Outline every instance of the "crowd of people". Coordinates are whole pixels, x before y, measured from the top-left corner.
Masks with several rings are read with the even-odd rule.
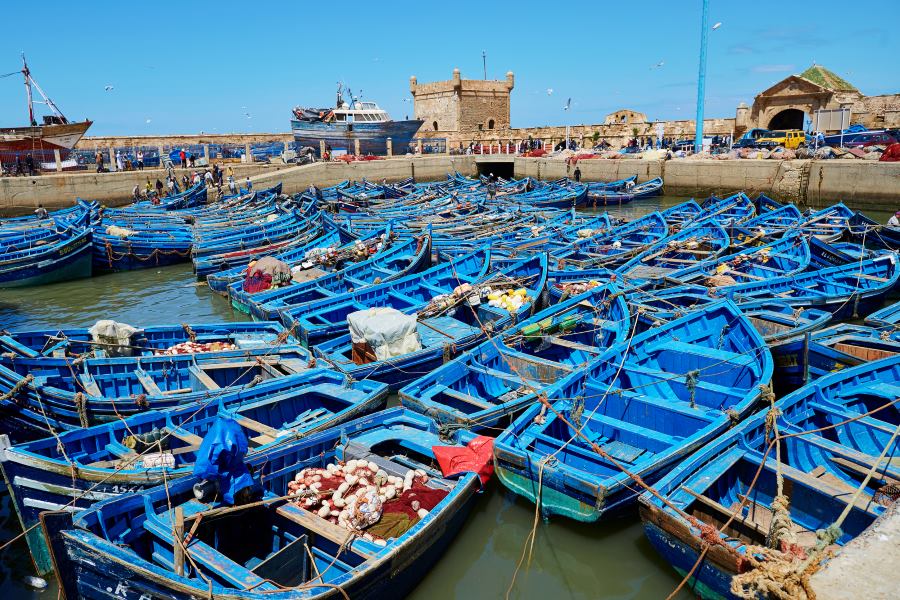
[[[165,164],[166,170],[165,182],[158,177],[154,185],[148,177],[144,188],[137,184],[132,188],[132,196],[135,201],[148,200],[155,204],[159,204],[162,199],[184,192],[191,188],[202,184],[209,191],[215,191],[214,201],[220,199],[227,194],[237,194],[239,189],[235,176],[233,167],[229,165],[223,170],[217,163],[202,170],[182,173],[180,179],[176,174],[174,164],[169,159]],[[248,191],[252,190],[252,183],[248,175],[244,180],[243,189]]]

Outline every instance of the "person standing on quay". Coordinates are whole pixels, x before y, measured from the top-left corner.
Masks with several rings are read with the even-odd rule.
[[[247,192],[250,192],[252,189],[252,183],[249,176],[247,176],[245,181],[246,187]]]
[[[175,182],[174,178],[168,178],[167,181],[168,191],[168,195],[171,196],[175,194]]]
[[[236,188],[234,179],[233,175],[228,175],[228,184],[229,190],[231,194],[235,194],[236,192]]]
[[[144,169],[144,154],[142,150],[137,151],[137,169],[143,171]]]
[[[182,148],[179,153],[179,156],[182,169],[187,168],[187,156],[185,150]]]
[[[116,159],[116,167],[119,172],[124,171],[124,165],[121,153],[118,150],[115,155]]]
[[[163,188],[163,184],[160,179],[157,179],[155,185],[158,199],[162,197]]]
[[[97,168],[98,173],[102,172],[103,168],[103,158],[102,153],[98,150],[95,155],[95,160]]]
[[[574,179],[576,183],[580,183],[581,181],[581,173],[580,169],[577,165],[574,171]]]

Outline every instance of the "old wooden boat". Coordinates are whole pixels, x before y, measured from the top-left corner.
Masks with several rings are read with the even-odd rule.
[[[295,332],[308,348],[326,340],[347,333],[347,317],[350,313],[375,307],[390,307],[404,312],[425,305],[436,296],[450,294],[458,286],[467,283],[472,284],[483,279],[490,272],[491,254],[487,247],[440,264],[420,273],[406,276],[390,282],[368,286],[360,291],[350,292],[310,303],[285,307],[281,312],[281,319],[285,326]]]
[[[858,211],[849,218],[849,232],[852,239],[858,243],[877,248],[883,248],[894,251],[900,250],[900,229],[881,224]]]
[[[764,410],[691,456],[655,485],[660,497],[646,493],[640,497],[640,512],[646,534],[654,548],[681,574],[686,575],[697,563],[701,549],[707,551],[688,582],[690,591],[704,598],[736,598],[731,587],[739,565],[750,566],[741,558],[750,554],[763,563],[778,556],[791,561],[789,554],[781,552],[790,544],[797,555],[812,554],[822,542],[816,532],[827,530],[846,509],[848,513],[838,529],[824,540],[829,551],[848,543],[876,519],[893,496],[884,494],[885,487],[900,485],[900,470],[894,461],[885,461],[873,469],[897,425],[897,407],[889,406],[861,419],[860,415],[894,402],[900,392],[900,357],[893,357],[830,375],[776,402],[774,414]],[[771,540],[774,519],[784,524],[789,518],[788,534]],[[769,448],[773,435],[772,423],[777,421],[777,431],[784,437],[777,451]],[[900,439],[886,453],[894,457],[900,450]],[[765,556],[760,551],[772,545],[779,548]],[[875,475],[862,486],[866,474],[872,471]],[[853,496],[861,487],[860,497]]]
[[[15,370],[0,366],[0,390],[7,397],[0,402],[0,419],[10,431],[24,430],[45,435],[53,430],[60,431],[116,420],[141,412],[171,408],[178,405],[207,400],[214,395],[265,384],[270,380],[307,370],[310,364],[310,352],[297,346],[281,346],[274,348],[256,348],[211,354],[127,357],[86,359],[79,364],[70,361],[60,365],[53,358],[36,365],[26,359],[14,363]]]
[[[866,324],[873,327],[893,327],[900,322],[900,301],[888,305],[881,309],[868,315],[865,319]]]
[[[754,202],[745,194],[740,192],[726,198],[721,199],[713,196],[706,200],[701,206],[703,210],[702,218],[707,219],[712,219],[726,228],[738,226],[754,217],[756,213]]]
[[[900,277],[896,256],[894,253],[846,265],[763,281],[739,284],[716,289],[717,294],[731,298],[743,306],[775,299],[780,300],[792,306],[817,308],[831,312],[835,319],[846,319],[868,314],[880,307],[888,293],[895,287]]]
[[[0,255],[0,288],[8,288],[33,286],[88,277],[91,273],[91,250],[92,232],[89,228],[70,224],[60,226],[46,235],[41,234],[39,239],[32,238],[9,240],[2,244],[3,251]]]
[[[586,367],[592,360],[612,346],[625,340],[631,329],[631,323],[624,297],[614,285],[603,285],[549,307],[504,332],[485,341],[470,351],[406,385],[399,393],[401,403],[438,421],[475,430],[505,426],[511,418],[535,401],[537,396],[561,378]]]
[[[809,266],[811,258],[809,246],[804,237],[795,232],[790,232],[776,240],[760,246],[749,246],[731,254],[726,254],[683,267],[667,274],[667,277],[688,283],[697,282],[711,278],[719,285],[732,285],[740,283],[765,281],[773,278],[790,276],[805,270]]]
[[[257,320],[277,319],[281,309],[292,305],[303,304],[345,293],[363,289],[369,285],[392,281],[401,277],[419,272],[431,266],[432,250],[429,235],[422,238],[412,238],[381,243],[383,247],[374,254],[365,253],[370,258],[352,262],[353,254],[348,261],[328,263],[324,261],[308,261],[314,264],[307,269],[298,268],[290,285],[253,294],[243,290],[239,281],[229,286],[229,296],[233,307],[240,312],[248,312]]]
[[[253,388],[212,398],[204,403],[163,411],[155,411],[10,447],[8,436],[0,436],[0,465],[38,571],[42,575],[53,569],[45,539],[37,526],[39,513],[45,510],[82,510],[101,500],[124,494],[133,494],[190,474],[202,439],[218,415],[227,412],[245,432],[252,455],[383,408],[388,394],[387,386],[374,382],[350,382],[344,376],[325,369],[312,370],[280,379],[277,387]]]
[[[730,237],[724,228],[714,219],[706,219],[701,222],[684,228],[652,245],[617,268],[616,271],[629,279],[656,279],[665,277],[676,271],[700,262],[712,260],[726,252],[730,245]]]
[[[615,268],[665,238],[670,231],[663,216],[658,212],[652,212],[630,222],[618,226],[610,230],[552,249],[553,256],[557,259],[557,265],[569,269],[583,269],[595,266],[602,266],[608,268]]]
[[[563,516],[580,521],[594,521],[632,506],[638,494],[633,476],[651,484],[717,435],[748,414],[770,382],[773,368],[771,356],[762,336],[731,302],[717,302],[636,336],[607,350],[585,369],[562,379],[547,392],[547,405],[535,402],[495,439],[495,469],[506,488],[538,504],[542,514]]]
[[[227,322],[171,325],[158,325],[136,328],[123,340],[102,339],[102,335],[94,336],[88,328],[66,328],[3,332],[0,336],[0,349],[5,355],[0,358],[7,365],[19,359],[65,358],[86,355],[97,357],[116,356],[147,356],[163,354],[168,351],[215,352],[234,349],[268,347],[294,342],[279,322]],[[194,348],[172,348],[186,343],[197,344]]]
[[[541,255],[520,261],[507,268],[470,282],[458,279],[454,288],[468,282],[472,289],[461,297],[454,296],[451,287],[450,304],[443,298],[432,298],[416,306],[404,306],[400,311],[417,315],[417,332],[420,348],[406,353],[380,358],[367,350],[362,358],[354,347],[351,332],[317,343],[313,348],[315,356],[323,359],[353,379],[370,379],[387,383],[395,390],[464,352],[490,335],[495,334],[539,311],[545,301],[544,293],[547,275],[547,256]],[[514,308],[491,306],[484,296],[477,304],[470,298],[485,286],[494,289],[517,289],[525,292],[524,301]]]
[[[67,597],[112,600],[125,585],[131,594],[186,599],[211,595],[221,599],[253,598],[278,600],[332,597],[344,593],[355,600],[405,596],[421,579],[461,529],[482,484],[474,472],[446,478],[435,467],[435,446],[465,444],[475,437],[467,432],[455,432],[448,440],[438,435],[437,424],[415,413],[394,409],[350,422],[246,459],[264,501],[232,508],[219,499],[200,503],[191,489],[200,480],[189,476],[137,495],[107,500],[76,516],[58,513],[44,520],[61,577],[61,586]],[[414,491],[430,509],[404,521],[392,533],[379,526],[385,537],[374,538],[369,532],[351,531],[284,499],[296,474],[304,469],[348,464],[350,460],[370,463],[393,479],[417,469],[427,477],[414,474]],[[186,531],[198,524],[184,544],[184,567],[177,566],[172,546],[172,526],[183,513]],[[404,514],[409,492],[385,504],[385,515]]]

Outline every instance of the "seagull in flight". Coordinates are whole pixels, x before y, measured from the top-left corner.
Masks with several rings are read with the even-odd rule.
[[[722,26],[722,22],[717,22],[712,26],[712,30],[716,30]]]
[[[108,92],[113,90],[114,88],[114,86],[112,85],[106,85],[104,89]]]
[[[652,70],[653,69],[660,68],[665,65],[664,61],[661,61],[657,63],[653,66],[649,68]]]
[[[553,88],[547,88],[546,92],[548,96],[552,95],[554,91]]]
[[[567,101],[565,106],[562,107],[564,111],[568,111],[570,109],[571,105],[571,96]]]

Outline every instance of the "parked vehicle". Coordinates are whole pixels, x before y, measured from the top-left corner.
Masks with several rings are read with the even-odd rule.
[[[755,147],[758,139],[772,136],[772,132],[769,130],[761,128],[753,128],[742,135],[740,139],[735,142],[732,147],[736,148]]]
[[[767,148],[781,146],[792,149],[803,147],[811,143],[811,138],[801,130],[788,130],[784,131],[772,131],[769,136],[757,138],[755,146]]]

